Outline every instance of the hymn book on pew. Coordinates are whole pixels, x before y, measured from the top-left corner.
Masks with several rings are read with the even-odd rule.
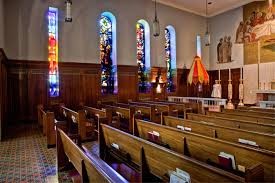
[[[154,131],[150,131],[149,133],[148,131],[148,139],[151,141],[156,142],[160,142],[160,134],[158,132]]]
[[[232,155],[224,152],[220,152],[219,157],[218,155],[219,163],[223,168],[230,170],[236,170],[236,166],[235,157]]]
[[[176,168],[176,171],[169,171],[170,181],[170,183],[191,183],[191,179],[189,174],[186,172],[178,168]]]

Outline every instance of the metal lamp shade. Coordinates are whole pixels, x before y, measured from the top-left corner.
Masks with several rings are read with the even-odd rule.
[[[65,16],[66,14],[65,18],[65,22],[72,22],[72,13],[71,15],[72,1],[70,0],[66,0],[65,3]]]
[[[157,37],[158,36],[160,35],[160,27],[159,22],[157,18],[155,18],[153,22],[153,36]]]

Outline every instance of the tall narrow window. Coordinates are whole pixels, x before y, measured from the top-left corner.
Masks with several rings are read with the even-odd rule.
[[[150,83],[148,77],[148,75],[150,71],[150,34],[149,25],[147,21],[143,20],[139,20],[136,25],[136,38],[137,54],[138,74],[138,78],[139,82],[138,83],[139,87],[139,91],[140,93],[144,93],[149,92],[150,87]]]
[[[100,23],[100,50],[101,72],[101,85],[102,89],[101,90],[102,94],[112,94],[117,93],[117,74],[116,53],[116,20],[114,16],[109,12],[105,12],[101,14],[99,25]]]
[[[199,56],[201,58],[202,55],[201,50],[201,36],[199,35],[198,34],[196,38],[196,42],[197,56]]]
[[[48,14],[48,51],[49,71],[49,91],[50,97],[58,97],[59,95],[59,82],[58,63],[58,10],[57,8],[49,7]]]
[[[175,29],[171,26],[167,26],[165,29],[165,47],[167,70],[167,88],[168,92],[175,92],[176,90],[176,50],[176,40]]]

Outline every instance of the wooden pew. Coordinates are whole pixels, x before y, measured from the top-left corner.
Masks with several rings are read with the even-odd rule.
[[[209,122],[221,126],[234,128],[246,130],[259,132],[264,133],[275,134],[275,125],[263,124],[257,123],[257,122],[242,120],[235,119],[222,117],[213,116],[203,115],[199,114],[187,113],[187,119],[192,120],[198,121]]]
[[[88,134],[93,132],[95,128],[86,118],[85,112],[84,110],[80,110],[77,112],[65,107],[66,106],[61,106],[61,110],[63,115],[66,119],[68,123],[68,133],[73,133],[73,134],[77,133],[80,137],[81,141],[85,141],[94,138],[88,135]]]
[[[227,109],[223,109],[223,112],[227,113],[231,113],[250,116],[263,117],[273,118],[274,120],[274,124],[275,122],[275,111],[273,112],[265,112],[255,111],[249,110],[237,109],[231,110]]]
[[[54,147],[56,143],[56,140],[55,135],[56,137],[55,128],[55,117],[54,113],[49,111],[45,111],[43,108],[43,105],[39,104],[37,108],[38,110],[38,120],[40,124],[43,124],[43,135],[45,135],[47,140],[47,148]]]
[[[271,108],[266,108],[254,107],[242,106],[238,106],[238,109],[243,110],[248,110],[255,111],[264,112],[275,113],[275,109]]]
[[[112,112],[111,111],[99,109],[87,106],[83,106],[82,109],[84,110],[86,117],[90,122],[94,124],[95,128],[94,129],[96,130],[94,130],[98,135],[98,128],[100,123],[108,123],[108,119],[107,116],[108,112]]]
[[[263,169],[262,165],[258,164],[252,167],[248,168],[244,175],[236,175],[231,173],[195,160],[194,159],[175,152],[134,136],[130,135],[106,125],[102,124],[100,130],[100,156],[102,159],[110,154],[108,150],[112,148],[113,143],[119,145],[119,150],[122,154],[126,153],[131,161],[132,162],[137,165],[139,165],[142,177],[143,182],[152,182],[149,175],[143,176],[149,173],[160,179],[164,182],[169,182],[168,172],[177,168],[181,169],[185,171],[190,175],[192,183],[211,182],[249,182],[258,181],[258,182],[263,180]],[[178,137],[173,140],[178,140],[183,144],[184,139],[179,137]]]
[[[259,117],[255,116],[247,116],[249,115],[239,113],[237,114],[233,112],[216,112],[206,111],[207,115],[212,116],[224,117],[233,119],[242,120],[252,121],[262,124],[269,124],[274,125],[275,123],[275,118],[262,117],[258,116]]]
[[[225,152],[230,154],[234,156],[236,163],[236,167],[245,167],[246,170],[260,163],[264,166],[264,180],[267,182],[275,182],[275,171],[274,167],[275,159],[275,152],[270,151],[266,150],[253,148],[240,144],[230,142],[201,135],[176,129],[171,127],[159,125],[154,123],[147,122],[140,120],[136,120],[139,136],[144,139],[148,139],[148,132],[155,131],[160,134],[160,138],[162,143],[168,145],[173,150],[203,162],[208,162],[212,164],[218,165],[218,156],[220,152]]]
[[[186,113],[188,112],[192,112],[192,108],[188,107],[187,108],[185,103],[177,103],[166,101],[144,101],[147,103],[152,103],[157,105],[159,104],[164,105],[168,105],[169,107],[169,116],[173,116],[177,117],[186,118]]]
[[[70,162],[75,168],[79,174],[81,178],[81,182],[109,182],[113,183],[122,182],[129,182],[116,172],[108,165],[98,157],[92,154],[87,154],[72,141],[62,130],[58,128],[57,133],[57,161],[58,171],[59,171]]]
[[[108,120],[108,124],[117,128],[125,131],[129,133],[133,133],[133,125],[134,119],[135,109],[131,107],[129,108],[125,108],[114,106],[109,105],[105,105],[105,110],[110,110],[113,112],[108,112],[107,115]]]
[[[236,143],[244,143],[243,139],[244,140],[248,140],[256,143],[255,147],[273,151],[275,152],[275,133],[274,135],[245,130],[227,127],[225,127],[221,125],[217,125],[210,122],[205,122],[189,120],[186,120],[174,117],[169,116],[165,116],[164,119],[164,125],[176,128],[180,125],[180,128],[185,127],[183,128],[191,129],[192,132],[210,137],[216,138]]]
[[[152,121],[158,123],[162,124],[163,116],[168,115],[169,111],[169,107],[168,105],[158,104],[159,105],[143,102],[129,102],[129,104],[139,106],[145,106],[153,108],[151,109],[152,113],[150,114],[152,114],[151,118],[152,116]]]

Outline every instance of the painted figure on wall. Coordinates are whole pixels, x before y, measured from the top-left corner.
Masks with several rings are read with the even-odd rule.
[[[260,10],[259,8],[255,8],[254,11],[247,12],[247,15],[245,19],[244,17],[244,21],[241,21],[236,31],[236,43],[246,43],[255,42],[259,40],[261,38],[265,36],[270,36],[271,34],[275,34],[275,13],[272,2],[273,1],[269,0],[269,4],[262,9]]]
[[[218,63],[225,63],[230,62],[232,61],[231,57],[232,53],[232,47],[231,36],[225,36],[225,37],[220,39],[220,41],[217,46],[217,55]]]
[[[275,54],[275,11],[274,0],[269,0],[265,1],[256,1],[243,6],[243,21],[241,21],[236,31],[236,43],[240,44],[244,43],[244,65],[250,64],[265,63],[274,62]]]

